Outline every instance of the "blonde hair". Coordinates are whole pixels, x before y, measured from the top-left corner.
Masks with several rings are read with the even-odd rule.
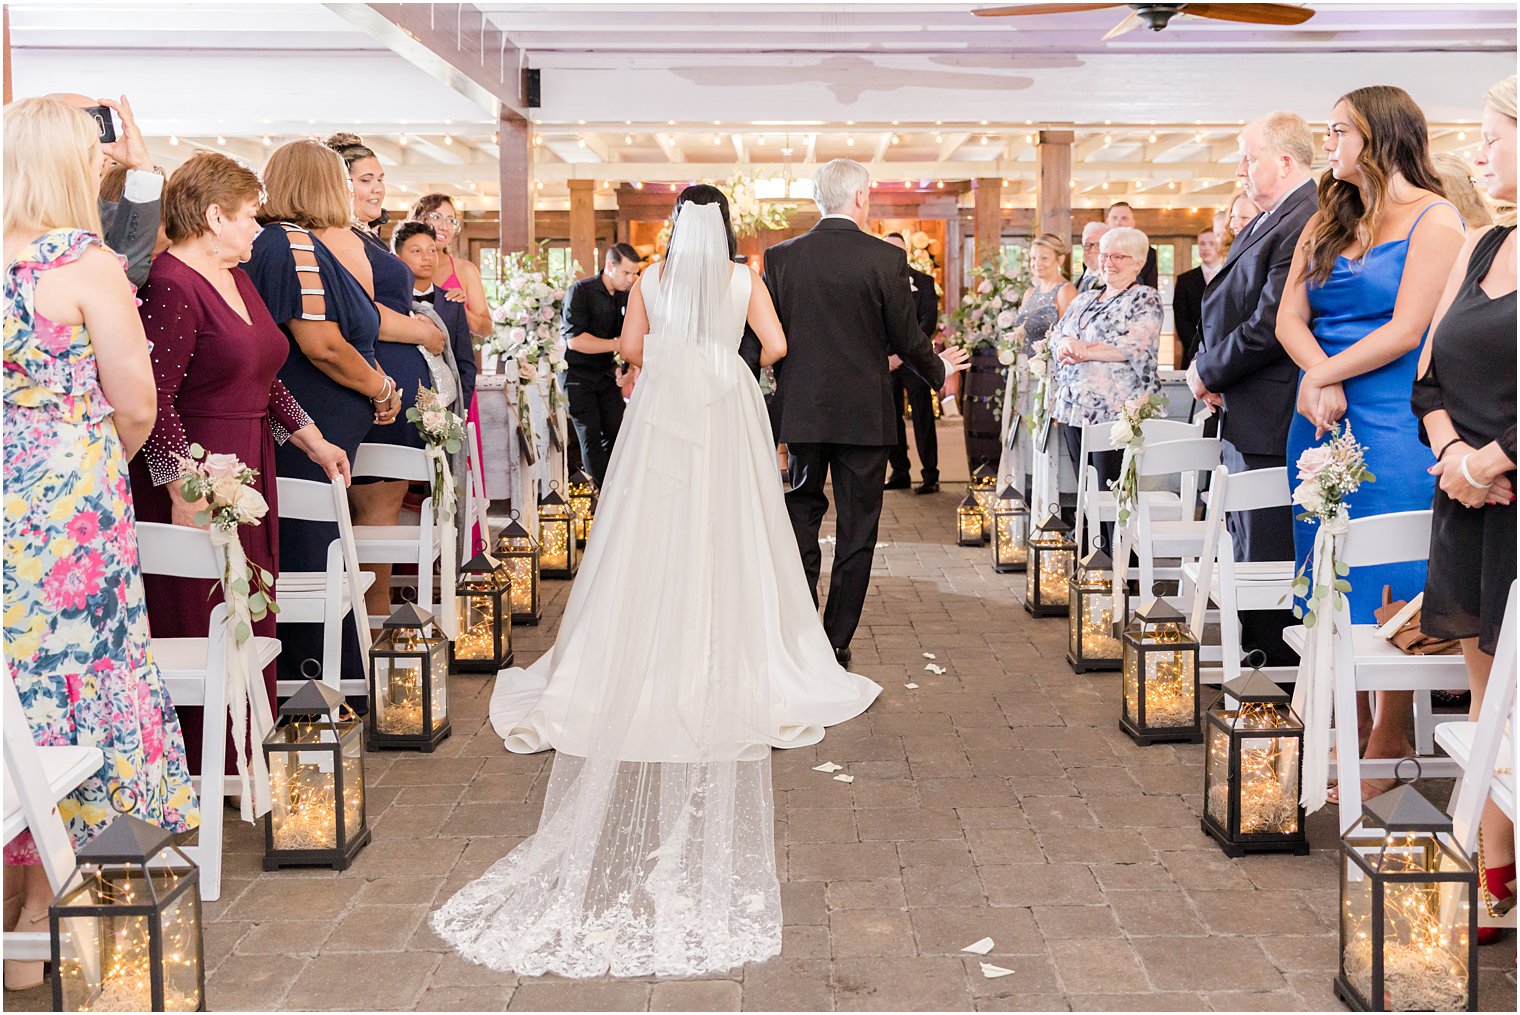
[[[1273,111],[1258,121],[1262,138],[1269,152],[1287,155],[1306,169],[1312,166],[1314,159],[1313,134],[1306,120],[1299,114],[1289,111]]]
[[[1056,257],[1058,262],[1064,260],[1069,250],[1067,243],[1058,235],[1053,233],[1045,233],[1038,236],[1031,241],[1031,247],[1043,247],[1051,251]]]
[[[258,221],[264,225],[280,222],[289,222],[307,229],[337,228],[350,225],[353,217],[351,193],[343,161],[336,152],[316,140],[297,140],[284,145],[274,151],[265,166],[263,175],[265,195],[257,213]]]
[[[1453,153],[1439,153],[1431,157],[1446,197],[1453,203],[1467,228],[1471,229],[1491,225],[1494,220],[1493,212],[1485,195],[1478,189],[1474,176],[1474,169],[1466,160]]]
[[[1514,74],[1492,86],[1485,95],[1485,103],[1512,120],[1517,120],[1517,82]],[[1516,210],[1514,206],[1502,206],[1495,216],[1497,223],[1504,226],[1514,225],[1516,221]]]
[[[58,98],[42,97],[17,100],[4,108],[4,187],[3,222],[6,231],[30,225],[44,229],[83,229],[99,235],[102,231],[94,163],[99,147],[97,124],[85,111]]]

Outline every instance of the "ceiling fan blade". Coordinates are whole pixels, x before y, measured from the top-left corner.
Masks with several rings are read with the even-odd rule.
[[[1132,12],[1105,34],[1100,41],[1106,42],[1123,35],[1139,27],[1141,23],[1137,14]]]
[[[1046,4],[1021,4],[1013,6],[976,9],[972,13],[978,16],[989,17],[1070,13],[1126,6],[1121,3],[1050,3]]]
[[[1271,25],[1299,25],[1310,19],[1316,12],[1312,9],[1297,5],[1269,3],[1187,3],[1182,10],[1184,14],[1216,20]]]

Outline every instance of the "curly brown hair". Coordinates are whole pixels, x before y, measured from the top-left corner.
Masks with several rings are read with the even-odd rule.
[[[1422,110],[1404,90],[1395,86],[1378,85],[1356,89],[1336,100],[1347,104],[1351,123],[1363,138],[1363,148],[1356,161],[1364,182],[1360,185],[1336,179],[1332,171],[1323,173],[1318,184],[1319,213],[1317,224],[1308,240],[1308,257],[1304,272],[1304,279],[1321,284],[1331,276],[1337,257],[1355,245],[1363,256],[1372,248],[1377,229],[1387,211],[1391,179],[1400,174],[1410,185],[1445,197],[1445,193],[1430,155],[1427,123]]]

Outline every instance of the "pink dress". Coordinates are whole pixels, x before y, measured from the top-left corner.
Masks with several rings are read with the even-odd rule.
[[[481,422],[478,406],[478,393],[472,395],[466,418],[467,423],[475,426],[477,461],[484,462],[482,437],[480,436]],[[449,259],[449,275],[441,281],[435,281],[435,286],[440,290],[463,289],[462,283],[459,279],[452,255],[446,255]],[[472,550],[489,549],[485,544],[485,534],[479,531],[479,525],[472,527]]]

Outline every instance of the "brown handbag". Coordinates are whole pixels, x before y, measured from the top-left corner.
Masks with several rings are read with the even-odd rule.
[[[1388,640],[1403,653],[1417,656],[1460,654],[1461,648],[1459,640],[1440,638],[1426,634],[1420,629],[1421,610],[1416,610]],[[1386,623],[1407,606],[1406,601],[1391,601],[1391,587],[1385,585],[1382,592],[1382,606],[1375,611],[1374,615],[1379,625]]]

